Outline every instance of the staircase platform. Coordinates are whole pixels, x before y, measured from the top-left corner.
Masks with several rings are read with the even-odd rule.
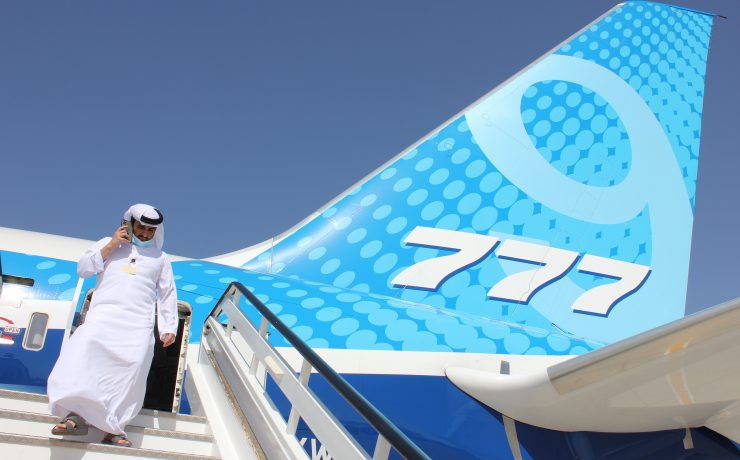
[[[59,422],[59,418],[50,414],[47,395],[20,391],[13,389],[0,389],[0,458],[31,460],[91,460],[117,458],[126,459],[138,459],[157,458],[161,459],[226,460],[265,460],[258,442],[250,437],[223,388],[214,369],[209,362],[199,362],[199,344],[189,344],[193,349],[188,353],[185,386],[193,409],[199,416],[144,409],[126,426],[126,432],[132,444],[131,448],[100,444],[105,434],[92,426],[86,436],[55,436],[51,434],[51,427]]]
[[[100,444],[105,433],[92,426],[86,436],[55,436],[50,433],[51,428],[60,418],[49,414],[47,395],[0,389],[0,447],[4,458],[71,460],[92,460],[110,458],[132,459],[153,458],[183,460],[215,460],[221,458],[206,417],[143,409],[125,429],[132,444],[131,448]]]

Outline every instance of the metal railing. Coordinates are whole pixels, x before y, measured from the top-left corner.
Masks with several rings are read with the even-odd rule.
[[[332,457],[340,459],[359,458],[371,458],[365,450],[308,388],[308,383],[312,369],[320,374],[378,433],[372,459],[386,460],[393,448],[406,459],[428,459],[429,457],[343,378],[335,371],[250,291],[239,282],[232,282],[223,294],[204,324],[202,345],[206,347],[204,351],[218,367],[228,391],[268,456],[306,456],[295,435],[299,420],[302,419]],[[269,342],[268,329],[270,325],[301,355],[303,361],[298,375]],[[291,408],[286,422],[266,392],[264,372],[269,374],[288,400]],[[262,316],[258,330],[239,306],[242,295]],[[222,324],[224,314],[226,323]]]

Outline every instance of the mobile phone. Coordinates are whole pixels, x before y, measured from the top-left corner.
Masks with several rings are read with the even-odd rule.
[[[132,225],[131,221],[123,219],[122,221],[121,219],[121,226],[125,227],[125,230],[129,238],[130,239],[133,232]]]

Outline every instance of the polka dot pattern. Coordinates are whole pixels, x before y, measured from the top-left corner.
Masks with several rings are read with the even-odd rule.
[[[383,350],[448,351],[471,352],[517,352],[529,344],[545,353],[566,354],[578,347],[588,351],[603,345],[597,342],[589,342],[541,329],[490,320],[457,313],[444,308],[421,305],[416,302],[374,294],[361,293],[357,291],[278,275],[264,275],[230,267],[217,267],[224,276],[235,279],[246,286],[302,339],[314,347]],[[204,272],[217,266],[207,262],[195,267],[185,262],[173,262],[174,273],[192,282],[178,286],[178,296],[193,306],[193,321],[199,325],[203,322],[223,292],[223,286],[211,281]],[[260,315],[243,299],[240,305],[243,312],[257,325],[261,319]],[[462,273],[449,289],[454,290],[463,289],[467,284],[469,275]],[[288,346],[287,342],[277,331],[273,331],[270,341],[275,346]],[[200,331],[193,329],[193,341],[199,341]],[[516,331],[513,338],[509,331]]]
[[[525,123],[526,131],[534,141],[534,145],[546,160],[563,174],[578,182],[588,185],[606,187],[615,185],[623,181],[629,172],[631,161],[631,149],[627,133],[616,113],[607,103],[592,91],[580,85],[562,81],[545,81],[532,86],[525,93],[521,106],[522,114],[526,112],[532,114]],[[579,110],[575,111],[568,106],[568,100],[580,100]],[[540,110],[542,98],[548,100],[548,110]],[[547,123],[549,128],[546,132],[537,129],[540,123]]]
[[[657,3],[636,2],[625,4],[560,49],[557,53],[590,60],[615,72],[642,96],[665,130],[685,179],[685,184],[693,207],[694,203],[704,89],[704,79],[712,21],[712,16]],[[590,129],[602,129],[604,120],[600,118],[594,123],[593,117],[588,117],[589,113],[583,113],[589,119]],[[617,134],[604,132],[604,137],[612,142]]]

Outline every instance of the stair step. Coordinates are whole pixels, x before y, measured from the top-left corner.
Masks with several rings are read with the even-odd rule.
[[[129,448],[92,443],[72,441],[39,436],[23,435],[0,432],[0,444],[2,448],[3,458],[53,458],[57,460],[78,460],[84,456],[84,460],[104,460],[113,457],[123,459],[136,459],[147,458],[177,460],[218,460],[218,457],[187,453],[178,453],[152,449],[133,447]]]
[[[0,398],[5,398],[20,399],[28,401],[32,401],[48,403],[48,396],[44,394],[33,393],[27,392],[18,391],[14,390],[0,389]]]
[[[139,414],[131,421],[130,425],[151,428],[200,434],[209,434],[206,417],[161,411],[142,409]],[[0,409],[49,415],[48,399],[46,395],[0,389]]]
[[[181,414],[144,409],[131,421],[129,426],[135,426],[173,431],[184,432],[196,434],[210,434],[210,429],[207,423],[206,417]]]
[[[4,409],[25,411],[39,413],[48,413],[48,397],[44,395],[10,390],[0,389],[0,408]]]
[[[167,430],[134,426],[128,426],[127,431],[128,437],[135,447],[145,449],[187,454],[213,455],[215,448],[212,435]],[[43,437],[50,437],[51,426],[58,422],[58,418],[53,416],[12,410],[0,409],[0,431],[11,434],[16,433],[30,436]],[[102,440],[105,433],[91,426],[89,433],[84,436],[53,437],[53,439],[61,439],[72,442],[91,443],[96,443]]]

